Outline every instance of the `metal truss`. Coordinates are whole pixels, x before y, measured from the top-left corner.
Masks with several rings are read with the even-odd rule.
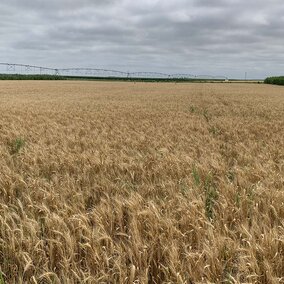
[[[34,74],[51,75],[60,76],[58,75],[67,76],[76,76],[78,77],[83,76],[107,78],[139,78],[168,79],[199,79],[225,80],[229,79],[225,76],[200,75],[188,74],[169,74],[157,72],[128,72],[108,69],[88,68],[51,68],[39,66],[24,64],[0,63],[0,73],[5,74]]]

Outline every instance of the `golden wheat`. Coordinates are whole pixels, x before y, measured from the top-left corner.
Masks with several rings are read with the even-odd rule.
[[[259,84],[197,84],[111,83],[65,81],[61,82],[6,82],[0,82],[0,266],[0,283],[86,283],[284,283],[284,88]]]

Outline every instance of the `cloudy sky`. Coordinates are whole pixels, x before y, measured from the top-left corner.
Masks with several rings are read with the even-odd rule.
[[[153,71],[169,73],[182,73],[224,75],[230,77],[243,78],[246,71],[249,78],[262,78],[268,75],[284,74],[284,0],[135,0],[2,0],[0,4],[0,62],[35,64],[50,67],[84,67],[109,68],[127,71]]]

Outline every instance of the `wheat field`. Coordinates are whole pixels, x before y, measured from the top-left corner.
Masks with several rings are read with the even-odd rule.
[[[211,283],[284,283],[284,88],[259,84],[226,84],[122,83],[66,81],[59,82],[1,81],[0,87],[0,283]]]

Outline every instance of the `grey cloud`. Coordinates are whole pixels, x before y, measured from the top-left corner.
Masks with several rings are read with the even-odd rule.
[[[132,71],[144,70],[176,73],[185,72],[199,74],[220,74],[232,77],[242,77],[245,71],[253,78],[260,78],[273,74],[284,73],[283,67],[284,25],[284,3],[279,0],[264,1],[224,0],[213,1],[209,0],[143,0],[139,1],[125,0],[101,0],[97,1],[89,0],[78,1],[72,0],[53,0],[49,1],[29,0],[11,0],[0,3],[0,61],[18,62],[43,65],[55,67],[77,67],[82,66],[91,67],[107,67]]]

